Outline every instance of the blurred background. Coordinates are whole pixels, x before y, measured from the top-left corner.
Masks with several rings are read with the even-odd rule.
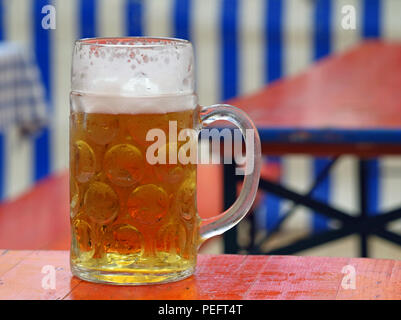
[[[71,58],[74,41],[80,38],[102,36],[165,36],[189,39],[194,44],[197,64],[197,90],[201,105],[209,105],[254,92],[284,78],[292,77],[305,71],[319,59],[344,52],[371,38],[394,42],[401,41],[401,0],[52,0],[0,0],[0,200],[0,214],[11,218],[4,208],[16,201],[25,201],[24,197],[46,179],[65,172],[68,165],[68,122]],[[370,161],[370,205],[372,210],[385,210],[401,205],[401,157],[389,156]],[[345,156],[316,191],[318,199],[355,213],[358,208],[356,173],[356,159],[352,156]],[[307,190],[323,160],[306,155],[291,155],[279,157],[266,157],[265,162],[276,171],[280,181],[300,192]],[[198,181],[200,215],[211,216],[223,210],[221,168],[209,167]],[[331,227],[330,223],[301,206],[284,224],[273,242],[282,243],[303,234],[318,232]],[[288,207],[288,202],[261,192],[254,213],[259,229],[268,233],[284,209]],[[301,254],[333,256],[358,256],[357,239],[352,236],[341,240],[299,253]],[[401,258],[401,247],[373,238],[371,257]],[[341,22],[344,17],[344,6],[355,7],[356,25],[355,29],[343,29]],[[28,222],[41,224],[34,219],[40,209],[33,203],[28,214],[34,217],[20,222],[21,238]],[[222,253],[223,247],[220,238],[205,245],[204,252]],[[239,226],[238,241],[246,244],[249,222],[245,221]],[[53,228],[48,223],[42,228]],[[0,218],[0,223],[9,224]]]

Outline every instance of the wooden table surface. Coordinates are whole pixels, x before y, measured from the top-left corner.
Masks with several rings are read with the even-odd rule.
[[[38,251],[0,250],[0,299],[161,299],[199,299],[228,300],[251,299],[255,300],[264,299],[401,299],[401,261],[353,258],[298,257],[294,256],[256,256],[234,255],[199,255],[197,269],[194,276],[178,282],[160,285],[130,287],[95,284],[79,280],[71,275],[69,267],[69,251]],[[43,278],[49,275],[49,269],[42,269],[46,266],[54,267],[56,276],[55,289],[44,289],[41,283],[50,284]],[[352,283],[343,279],[352,273],[342,273],[345,266],[355,270],[355,289],[344,287],[342,283]]]

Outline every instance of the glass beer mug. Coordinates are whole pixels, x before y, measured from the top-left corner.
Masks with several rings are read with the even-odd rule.
[[[241,110],[228,105],[198,106],[194,86],[194,57],[191,43],[181,39],[136,37],[130,38],[98,38],[78,40],[73,51],[70,124],[70,216],[72,236],[70,258],[72,273],[79,278],[94,282],[129,285],[159,283],[179,280],[190,276],[195,271],[197,250],[203,241],[213,236],[221,234],[238,223],[249,210],[254,200],[258,185],[260,170],[260,143],[257,131],[251,121]],[[195,132],[197,137],[200,130],[217,120],[226,120],[238,127],[245,138],[248,157],[244,166],[252,169],[245,174],[242,190],[232,207],[215,218],[203,220],[198,217],[196,203],[196,161],[167,161],[179,158],[180,150],[185,149],[181,155],[187,156],[189,150],[197,150],[189,142],[190,135],[180,140],[180,132]]]

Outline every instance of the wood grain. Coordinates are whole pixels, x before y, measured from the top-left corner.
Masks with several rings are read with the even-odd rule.
[[[158,300],[181,299],[189,300],[206,299],[220,299],[224,300],[251,299],[257,300],[274,299],[396,299],[401,299],[401,261],[372,259],[282,256],[209,255],[199,255],[196,273],[192,277],[178,282],[160,285],[130,287],[95,284],[80,280],[72,276],[69,270],[69,255],[67,251],[10,251],[0,251],[0,299],[57,299],[80,300],[91,299],[104,300],[135,299],[139,300],[148,299]],[[42,269],[46,264],[56,267],[56,289],[42,289],[43,276]],[[344,277],[343,269],[346,265],[354,266],[356,273],[355,289],[346,289],[341,285]]]

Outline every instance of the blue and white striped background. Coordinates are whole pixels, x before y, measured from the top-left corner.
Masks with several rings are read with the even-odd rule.
[[[81,37],[131,35],[170,36],[190,39],[195,44],[197,63],[197,88],[201,104],[212,104],[238,95],[252,92],[276,79],[293,75],[306,69],[313,61],[330,54],[345,50],[369,37],[379,37],[393,40],[401,39],[401,0],[145,0],[0,0],[0,39],[21,42],[36,53],[37,60],[47,92],[49,111],[52,115],[52,125],[39,136],[31,140],[21,140],[14,129],[0,137],[0,197],[9,198],[21,193],[38,180],[53,172],[67,167],[67,160],[70,59],[74,40]],[[353,211],[357,210],[356,187],[351,175],[356,174],[354,157],[347,157],[333,172],[330,178],[317,191],[316,196]],[[289,156],[281,159],[275,158],[269,160],[282,162],[283,170],[282,181],[299,190],[305,190],[326,160],[300,156]],[[379,178],[379,164],[398,164],[399,158],[384,158],[379,161],[372,161],[372,179],[377,182],[371,192],[371,207],[390,207],[398,202],[394,190],[401,190],[401,179],[392,179],[387,176]],[[357,30],[342,30],[341,25],[341,7],[348,4],[354,5],[357,13]],[[47,4],[55,5],[57,13],[57,30],[45,30],[41,29],[42,7]],[[270,196],[267,205],[271,222],[279,213],[279,208],[287,205]],[[318,230],[326,227],[327,221],[315,217],[310,225]],[[301,210],[290,224],[304,224],[306,210]]]

